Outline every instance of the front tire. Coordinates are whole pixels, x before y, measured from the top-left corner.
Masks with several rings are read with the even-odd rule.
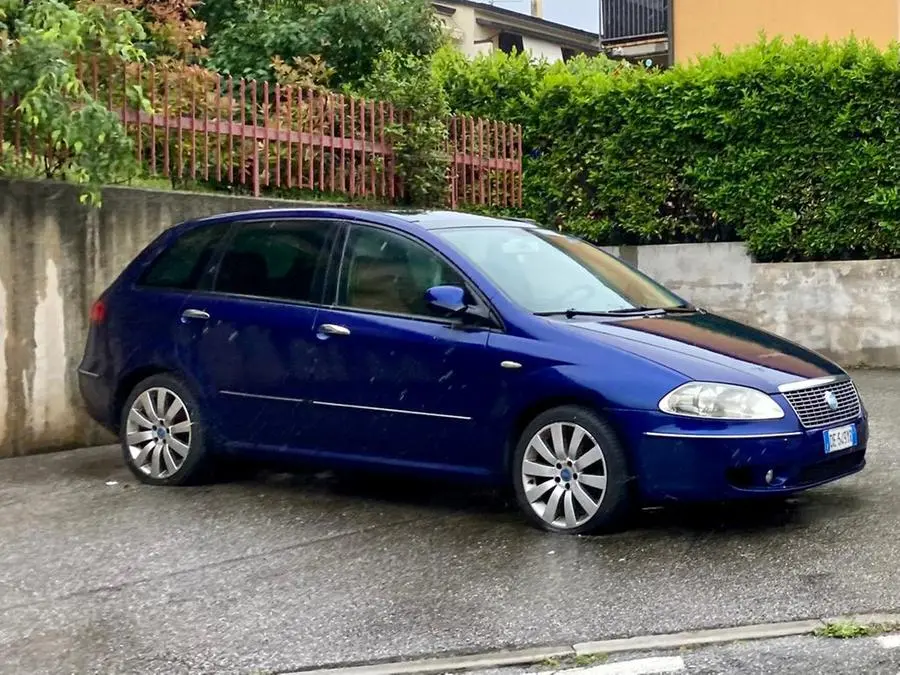
[[[585,534],[618,530],[624,526],[632,510],[631,483],[632,479],[624,449],[609,424],[591,410],[577,406],[563,406],[541,413],[525,428],[516,447],[511,469],[517,502],[528,520],[535,526],[555,533]]]
[[[124,459],[128,467],[140,481],[153,485],[179,486],[202,482],[209,474],[211,459],[201,410],[189,388],[179,378],[166,374],[159,374],[146,379],[136,386],[126,400],[120,425],[120,437]]]

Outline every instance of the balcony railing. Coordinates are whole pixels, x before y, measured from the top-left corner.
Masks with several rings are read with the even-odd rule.
[[[662,37],[668,33],[668,22],[669,0],[599,0],[602,4],[603,28],[603,40],[617,42],[634,39]]]

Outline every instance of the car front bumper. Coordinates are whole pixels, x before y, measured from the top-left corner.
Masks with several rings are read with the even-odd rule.
[[[863,413],[855,419],[836,426],[856,424],[857,442],[855,447],[826,455],[823,433],[827,428],[810,429],[785,428],[781,430],[747,425],[714,429],[671,429],[671,419],[652,413],[644,413],[623,428],[632,430],[629,441],[634,468],[644,502],[656,504],[672,501],[715,501],[784,495],[801,491],[857,473],[865,467],[869,431],[867,415]]]

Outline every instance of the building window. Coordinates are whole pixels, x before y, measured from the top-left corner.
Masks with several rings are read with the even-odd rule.
[[[506,32],[501,32],[498,37],[498,46],[500,50],[508,54],[512,53],[514,51],[521,53],[525,52],[524,51],[523,36]]]

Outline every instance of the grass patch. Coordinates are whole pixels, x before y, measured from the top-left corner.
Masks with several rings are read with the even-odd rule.
[[[848,639],[878,636],[887,633],[894,632],[900,629],[900,624],[894,623],[872,624],[865,624],[853,621],[839,621],[829,623],[816,630],[814,634],[818,637],[824,637],[836,639]]]
[[[585,654],[577,655],[574,659],[574,665],[578,667],[586,667],[605,663],[608,659],[608,655],[604,653],[597,653],[595,654]]]

